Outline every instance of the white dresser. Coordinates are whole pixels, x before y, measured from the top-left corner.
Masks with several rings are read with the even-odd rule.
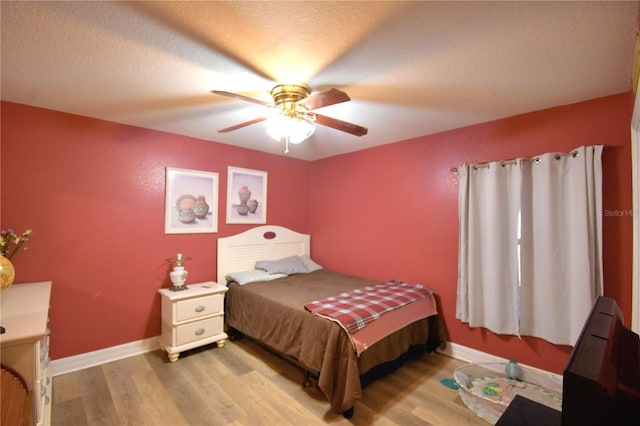
[[[0,323],[6,330],[4,334],[0,334],[0,353],[1,363],[19,374],[26,383],[31,394],[32,404],[31,423],[37,425],[50,425],[52,390],[51,371],[49,364],[49,340],[48,317],[52,282],[36,282],[38,283],[15,284],[3,293],[1,299]]]
[[[224,331],[224,297],[228,288],[211,281],[196,284],[188,285],[186,290],[174,291],[167,289],[160,289],[162,317],[162,324],[160,345],[167,353],[171,362],[177,361],[180,353],[189,349],[216,342],[218,347],[223,347],[228,335]]]

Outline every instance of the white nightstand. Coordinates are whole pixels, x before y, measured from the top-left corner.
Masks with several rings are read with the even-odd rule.
[[[160,340],[160,345],[167,353],[171,362],[175,362],[183,351],[211,343],[216,342],[218,347],[223,347],[228,336],[224,331],[224,297],[228,288],[211,281],[196,284],[188,285],[186,290],[174,291],[165,288],[159,290],[162,300],[162,332]]]

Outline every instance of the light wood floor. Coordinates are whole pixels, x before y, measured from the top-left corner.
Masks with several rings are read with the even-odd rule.
[[[53,386],[52,426],[107,425],[318,425],[488,425],[466,408],[455,391],[441,384],[439,380],[453,377],[453,370],[464,363],[439,354],[424,354],[408,362],[400,369],[365,388],[361,399],[356,403],[354,416],[350,420],[331,411],[327,401],[315,386],[303,387],[303,371],[248,339],[227,342],[223,349],[211,345],[183,353],[177,363],[169,364],[165,352],[157,351],[54,377]]]

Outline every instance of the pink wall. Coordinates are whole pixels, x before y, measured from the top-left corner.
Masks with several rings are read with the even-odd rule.
[[[630,92],[591,101],[518,116],[318,161],[311,164],[311,213],[312,251],[317,261],[332,269],[382,280],[395,278],[426,283],[437,290],[450,341],[550,371],[562,372],[571,348],[552,345],[540,339],[499,336],[483,329],[472,329],[455,319],[458,227],[457,206],[457,176],[450,169],[465,162],[480,162],[534,155],[552,151],[565,152],[582,145],[602,144],[608,146],[604,154],[604,210],[611,212],[628,212],[632,209],[631,189],[630,123],[634,99]],[[632,216],[628,214],[620,216],[605,216],[603,220],[605,293],[617,299],[629,324],[631,313]]]
[[[309,163],[290,158],[11,103],[2,102],[0,226],[35,230],[27,252],[15,257],[18,283],[52,279],[54,283],[51,303],[52,355],[53,360],[151,337],[160,333],[160,306],[156,289],[169,286],[167,258],[180,251],[193,258],[188,264],[190,282],[215,279],[217,238],[240,232],[253,225],[225,225],[226,169],[228,165],[268,171],[269,222],[312,234],[313,256],[326,267],[378,279],[396,278],[427,283],[437,290],[450,341],[559,373],[570,350],[535,339],[498,336],[480,329],[471,330],[454,319],[457,266],[457,176],[448,169],[462,163],[506,159],[552,151],[566,151],[583,144],[603,144],[613,147],[605,150],[604,206],[609,211],[631,211],[630,121],[634,97],[629,93],[515,117]],[[164,168],[168,166],[220,173],[219,233],[213,234],[164,235]],[[617,298],[629,322],[631,305],[631,216],[608,216],[604,218],[605,271],[606,294]],[[296,194],[296,203],[291,203],[291,194]]]
[[[227,165],[268,171],[268,222],[289,227],[300,232],[308,232],[308,162],[190,138],[10,103],[2,102],[1,121],[1,228],[14,227],[18,232],[31,227],[35,231],[26,250],[13,259],[17,274],[16,282],[53,280],[50,317],[52,333],[51,358],[57,359],[160,335],[160,304],[157,289],[171,286],[167,276],[171,266],[164,261],[180,251],[193,259],[186,264],[191,283],[216,279],[217,238],[240,232],[254,225],[225,225]],[[164,173],[167,166],[219,173],[219,233],[164,235]],[[291,203],[291,194],[296,194],[296,203]]]

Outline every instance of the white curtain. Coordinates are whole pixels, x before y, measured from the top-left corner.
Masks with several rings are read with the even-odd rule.
[[[458,294],[456,317],[472,327],[484,327],[500,334],[518,334],[517,291],[518,293],[517,225],[520,196],[521,176],[517,166],[502,166],[500,162],[493,162],[481,167],[465,165],[458,168],[460,176],[459,212],[460,224]]]
[[[523,189],[521,264],[522,268],[520,312],[521,316],[520,331],[522,335],[537,336],[556,344],[574,345],[597,296],[602,294],[602,198],[602,175],[601,164],[602,146],[576,148],[571,155],[544,154],[535,162],[523,162]]]
[[[602,257],[601,226],[602,219],[601,184],[602,178],[601,163],[602,145],[575,149],[575,155],[544,154],[532,161],[527,159],[474,166],[464,165],[459,168],[459,209],[460,229],[458,287],[456,317],[472,327],[485,327],[499,334],[531,335],[543,338],[555,344],[573,345],[597,296],[602,294]]]

